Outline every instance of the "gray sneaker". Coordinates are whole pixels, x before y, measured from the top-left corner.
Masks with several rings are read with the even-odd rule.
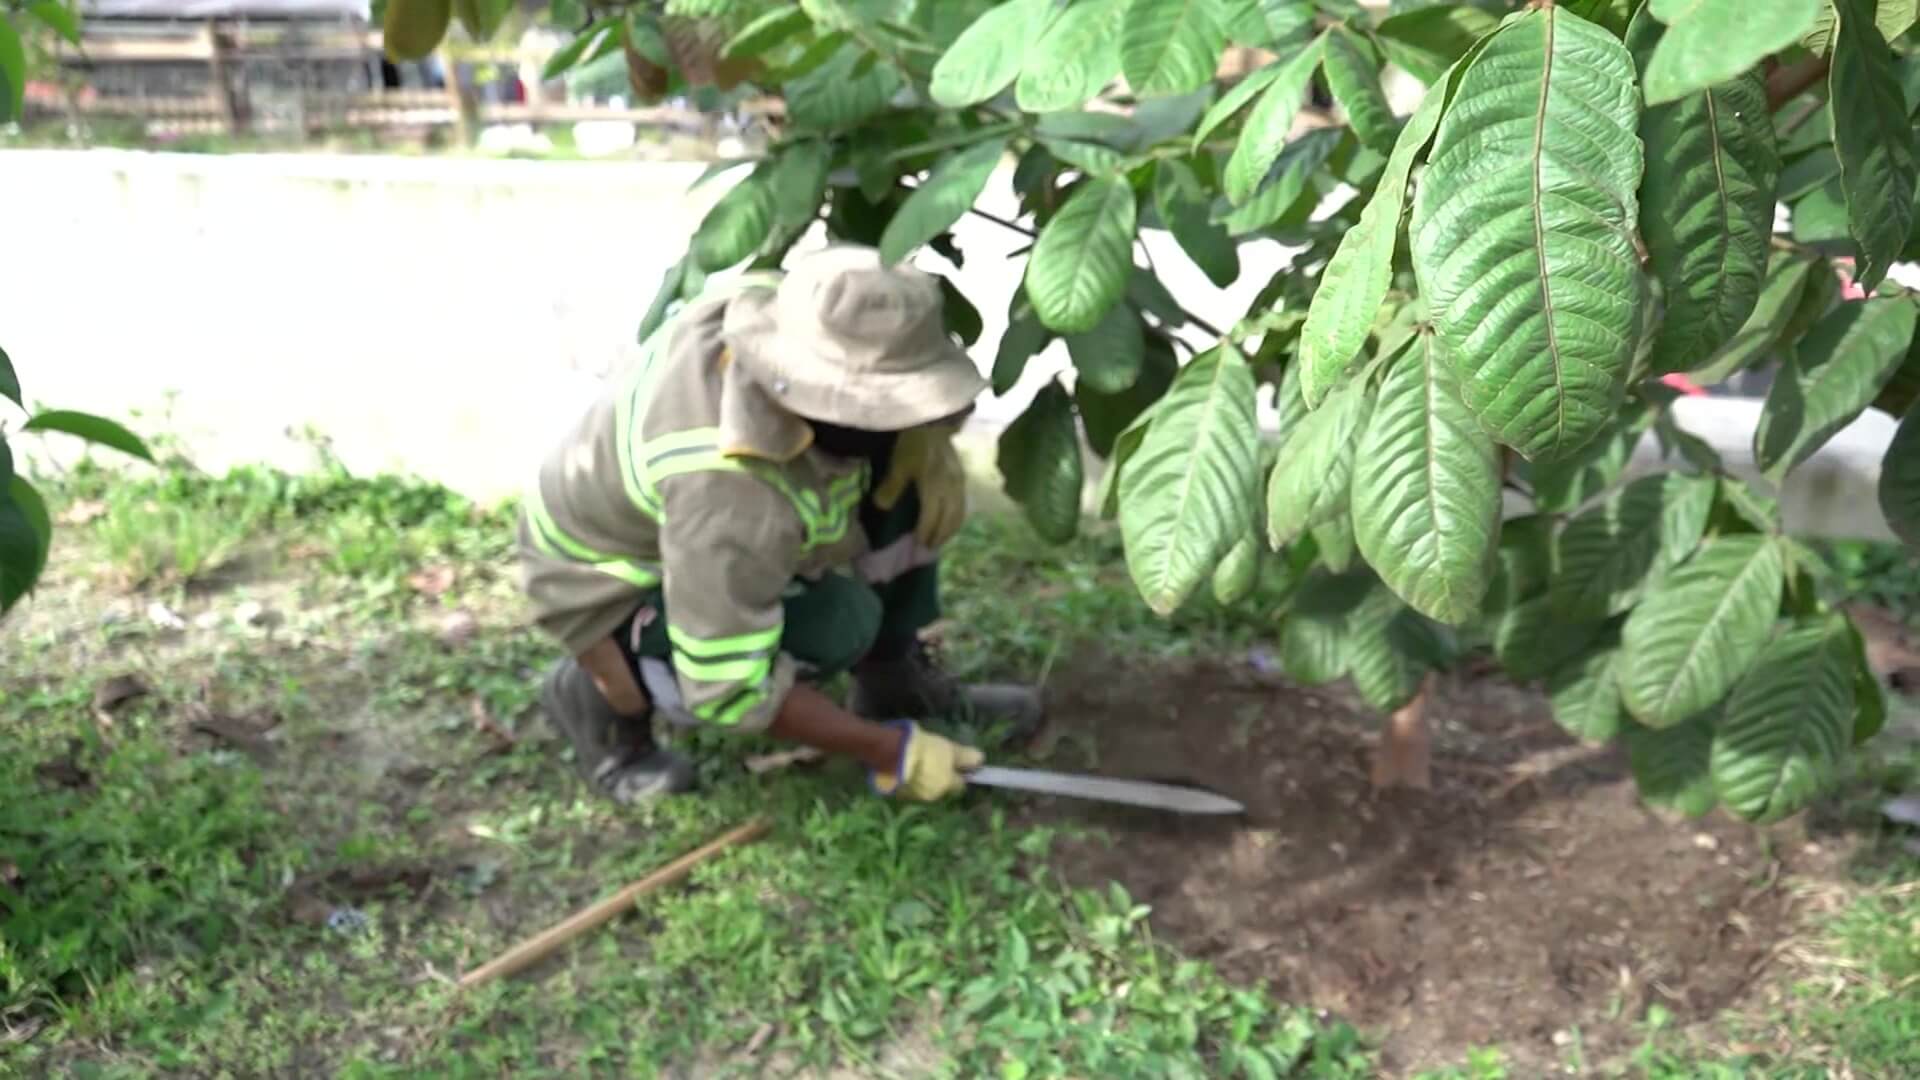
[[[601,696],[588,673],[571,657],[558,662],[547,674],[540,696],[544,713],[574,749],[577,772],[597,791],[622,804],[637,804],[691,789],[694,779],[693,765],[685,757],[656,745],[651,730],[651,718],[622,717]]]
[[[960,684],[944,673],[922,645],[918,645],[905,656],[896,660],[864,660],[853,667],[854,686],[848,702],[849,711],[868,719],[885,720],[904,718],[960,721],[998,736],[994,741],[1004,744],[1026,741],[1040,728],[1044,715],[1042,700],[1033,688],[1011,684]]]

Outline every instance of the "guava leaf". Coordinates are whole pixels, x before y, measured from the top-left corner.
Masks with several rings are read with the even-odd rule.
[[[1912,226],[1916,182],[1920,180],[1920,165],[1904,97],[1891,50],[1874,25],[1870,0],[1830,0],[1837,15],[1828,82],[1834,145],[1839,158],[1850,233],[1858,246],[1857,282],[1869,291],[1879,284],[1905,244]]]
[[[929,93],[935,102],[949,108],[961,108],[984,102],[1000,93],[1020,75],[1031,47],[1041,39],[1053,13],[1051,0],[1012,0],[991,8],[970,24],[941,56],[932,69]]]
[[[757,172],[740,181],[717,201],[697,228],[692,241],[692,254],[698,267],[708,273],[715,273],[735,266],[753,255],[770,234],[773,226],[774,197],[763,175]]]
[[[1391,365],[1377,392],[1355,450],[1349,500],[1358,550],[1391,590],[1414,609],[1442,623],[1462,624],[1478,613],[1491,577],[1501,514],[1500,468],[1496,446],[1459,399],[1454,371],[1437,352],[1435,335],[1423,332]]]
[[[1024,287],[1042,324],[1061,334],[1091,331],[1124,293],[1132,265],[1132,247],[1136,224],[1135,193],[1124,177],[1110,176],[1087,180],[1043,228],[1027,264]]]
[[[1083,383],[1104,394],[1119,394],[1132,386],[1141,373],[1145,344],[1144,329],[1139,316],[1129,304],[1121,303],[1111,307],[1092,330],[1085,333],[1068,335],[1066,339],[1071,359],[1078,374],[1076,386]]]
[[[1172,345],[1160,333],[1149,333],[1146,338],[1138,375],[1131,385],[1117,393],[1102,393],[1084,379],[1075,381],[1074,395],[1089,445],[1101,457],[1113,456],[1119,436],[1166,391],[1179,367]]]
[[[1346,113],[1350,125],[1363,144],[1383,154],[1389,153],[1395,144],[1399,126],[1382,88],[1378,70],[1362,40],[1344,25],[1328,30],[1323,47],[1326,78],[1334,99]]]
[[[1366,387],[1355,383],[1333,394],[1321,407],[1305,416],[1281,447],[1269,481],[1267,496],[1268,543],[1277,551],[1311,529],[1346,514],[1355,449],[1374,403]]]
[[[1555,610],[1571,620],[1602,619],[1629,610],[1646,590],[1694,550],[1702,536],[1714,502],[1716,484],[1713,477],[1663,471],[1637,479],[1571,521],[1554,540],[1556,573],[1552,587]]]
[[[1652,728],[1625,719],[1621,732],[1628,754],[1630,767],[1643,802],[1694,818],[1702,817],[1718,804],[1711,763],[1715,733],[1713,716],[1709,713],[1668,728]]]
[[[1760,5],[1747,0],[1648,0],[1647,11],[1669,27],[1645,68],[1645,98],[1649,107],[1667,103],[1741,75],[1765,58],[1792,45],[1812,27],[1819,0],[1770,0]]]
[[[1157,408],[1146,436],[1121,475],[1119,520],[1128,568],[1143,598],[1156,613],[1166,616],[1177,610],[1227,550],[1252,528],[1252,509],[1258,475],[1259,431],[1255,413],[1255,385],[1250,367],[1237,349],[1223,344],[1182,367]]]
[[[1121,36],[1122,71],[1132,92],[1144,98],[1183,94],[1206,85],[1212,79],[1228,36],[1215,0],[1128,0]]]
[[[1750,316],[1766,275],[1780,166],[1764,81],[1757,71],[1749,71],[1644,112],[1638,128],[1646,149],[1646,174],[1640,189],[1640,225],[1653,273],[1662,286],[1665,312],[1649,356],[1655,373],[1686,370],[1702,363],[1734,334]],[[1627,43],[1643,63],[1661,27],[1644,8],[1634,21]]]
[[[1619,670],[1625,703],[1636,719],[1651,727],[1672,727],[1716,705],[1751,667],[1767,640],[1779,610],[1785,567],[1779,542],[1768,536],[1744,534],[1716,537],[1666,578],[1662,588],[1643,599],[1628,617],[1622,632],[1622,654]]]
[[[923,183],[910,194],[889,222],[879,244],[881,259],[890,264],[898,262],[915,249],[950,229],[976,202],[1006,151],[1006,139],[990,139],[942,160]]]
[[[998,459],[1006,493],[1021,505],[1030,523],[1041,536],[1056,543],[1071,539],[1077,532],[1084,475],[1072,404],[1065,389],[1057,382],[1051,382],[1037,394],[1030,406],[1003,431],[998,444]]]
[[[1033,114],[1078,109],[1118,75],[1121,67],[1120,40],[1126,0],[1081,0],[1058,15],[1026,55],[1015,86],[1015,99],[1020,108]]]
[[[1562,8],[1546,8],[1515,17],[1491,37],[1460,77],[1458,89],[1440,124],[1413,204],[1411,258],[1435,329],[1458,370],[1467,405],[1495,437],[1530,459],[1570,454],[1595,436],[1615,414],[1633,357],[1647,293],[1633,239],[1642,162],[1634,65],[1621,40]]]
[[[1748,673],[1734,689],[1717,724],[1710,760],[1716,791],[1729,809],[1749,821],[1773,822],[1802,809],[1833,782],[1839,762],[1851,743],[1855,708],[1855,657],[1852,627],[1842,615],[1800,620],[1769,641]]]
[[[1231,547],[1215,569],[1211,580],[1213,597],[1223,607],[1232,607],[1250,595],[1257,583],[1261,557],[1261,546],[1253,531],[1250,531]]]
[[[1887,297],[1840,305],[1821,320],[1793,350],[1772,383],[1754,434],[1754,461],[1765,476],[1776,484],[1863,412],[1904,361],[1914,336],[1919,307],[1908,297]]]
[[[1294,119],[1304,101],[1314,73],[1320,65],[1322,51],[1320,39],[1286,61],[1259,98],[1247,118],[1223,176],[1223,187],[1231,203],[1237,206],[1247,203],[1261,186],[1288,144]]]
[[[1902,420],[1883,457],[1877,489],[1880,508],[1891,530],[1910,548],[1920,552],[1920,409],[1915,409]]]

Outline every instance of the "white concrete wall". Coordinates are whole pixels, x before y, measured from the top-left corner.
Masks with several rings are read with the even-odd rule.
[[[317,428],[351,469],[416,472],[485,498],[514,492],[548,444],[624,354],[661,274],[684,250],[693,226],[727,181],[687,192],[701,164],[559,163],[308,155],[193,156],[104,151],[0,151],[0,186],[10,213],[0,265],[0,344],[11,354],[30,399],[119,416],[139,413],[138,429],[175,435],[192,458],[209,467],[264,460],[299,467],[313,460],[299,433]],[[1836,439],[1836,449],[1800,470],[1786,497],[1790,522],[1832,534],[1887,535],[1871,500],[1876,467],[1892,423],[1873,413]],[[1021,264],[1007,258],[1029,240],[976,217],[958,229],[967,264],[954,275],[988,324],[976,357],[988,371]],[[1222,328],[1235,321],[1287,254],[1269,241],[1243,249],[1243,277],[1231,290],[1216,290],[1162,233],[1146,241],[1163,280],[1196,313]],[[1681,421],[1737,461],[1744,455],[1757,402],[1685,401]],[[1068,366],[1057,345],[1007,398],[983,401],[975,431],[980,452],[1041,384]],[[1004,171],[989,189],[985,208],[1011,216],[1013,200]],[[939,256],[926,255],[927,269],[953,271]]]

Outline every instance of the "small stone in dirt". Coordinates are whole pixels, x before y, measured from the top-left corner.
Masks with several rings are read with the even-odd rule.
[[[333,909],[327,916],[326,925],[329,930],[346,935],[354,935],[364,932],[368,926],[367,916],[357,908],[344,907]]]
[[[107,513],[107,504],[100,500],[78,500],[71,504],[60,514],[58,520],[62,525],[75,526],[85,525]]]
[[[149,622],[159,629],[173,631],[184,630],[188,625],[182,617],[165,604],[156,600],[149,604],[145,613]]]
[[[465,646],[477,635],[479,628],[478,619],[469,611],[463,608],[445,614],[439,621],[437,635],[442,644],[449,648],[457,648]]]
[[[224,615],[216,609],[210,609],[195,617],[192,621],[193,626],[197,629],[205,631],[210,631],[219,627],[223,621]]]
[[[1692,839],[1694,846],[1702,850],[1709,851],[1717,850],[1719,846],[1719,840],[1710,834],[1702,832],[1694,835]]]
[[[95,684],[92,700],[92,707],[97,710],[112,710],[128,701],[149,694],[150,688],[135,674],[124,674],[106,678]]]
[[[243,627],[253,627],[261,624],[266,620],[268,613],[263,605],[256,601],[249,600],[242,602],[235,607],[233,613],[234,622]]]
[[[409,575],[406,580],[410,588],[428,597],[438,597],[449,591],[454,585],[456,578],[456,571],[451,565],[443,564],[421,568]]]

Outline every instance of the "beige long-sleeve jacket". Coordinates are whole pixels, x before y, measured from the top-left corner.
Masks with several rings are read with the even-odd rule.
[[[652,337],[631,369],[617,377],[544,463],[524,505],[520,535],[523,581],[539,624],[577,654],[609,636],[655,588],[662,588],[676,675],[685,706],[700,720],[749,731],[769,725],[796,677],[794,662],[780,652],[783,595],[795,580],[849,564],[867,551],[857,509],[872,480],[868,466],[812,449],[812,427],[782,408],[730,360],[721,335],[727,296],[694,303]]]

